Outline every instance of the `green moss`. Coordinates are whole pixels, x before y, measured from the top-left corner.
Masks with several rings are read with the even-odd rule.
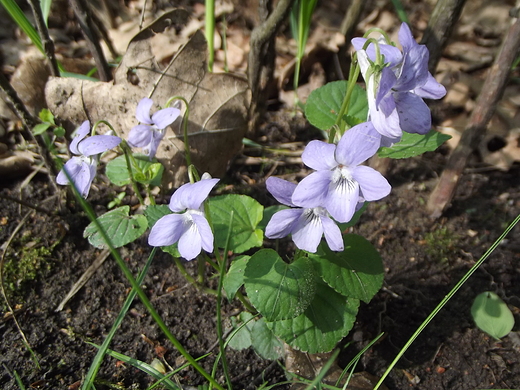
[[[31,239],[30,234],[25,234],[18,240],[12,240],[10,247],[16,249],[9,251],[4,262],[3,273],[3,282],[4,288],[8,297],[12,296],[19,292],[23,294],[23,289],[27,282],[33,281],[44,272],[50,270],[52,263],[51,256],[54,248],[58,242],[55,243],[49,247],[41,243],[41,238]]]
[[[434,260],[442,262],[448,262],[451,256],[452,258],[454,253],[454,249],[458,240],[457,236],[452,233],[447,227],[443,227],[431,232],[426,234],[425,238],[426,246],[426,253],[434,259]]]

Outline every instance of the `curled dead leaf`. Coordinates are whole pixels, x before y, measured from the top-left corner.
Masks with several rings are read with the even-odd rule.
[[[189,102],[188,136],[193,163],[201,173],[205,171],[216,177],[223,175],[229,161],[240,148],[247,126],[247,114],[250,98],[247,81],[240,77],[229,74],[207,73],[206,57],[207,53],[205,38],[201,32],[196,32],[186,44],[177,52],[168,66],[163,70],[156,59],[161,58],[158,47],[150,42],[159,35],[167,35],[173,42],[189,19],[187,11],[177,9],[165,14],[140,32],[131,40],[126,53],[116,71],[113,82],[107,83],[66,78],[51,78],[47,84],[45,94],[48,107],[58,119],[73,128],[86,119],[91,121],[106,120],[112,124],[120,137],[126,138],[131,128],[137,124],[135,113],[138,102],[145,97],[149,97],[158,105],[165,105],[168,99],[174,96],[181,96]],[[163,178],[163,189],[176,188],[187,181],[182,131],[179,122],[169,127],[156,155],[166,168]]]

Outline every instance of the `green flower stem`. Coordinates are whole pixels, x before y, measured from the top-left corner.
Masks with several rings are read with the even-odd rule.
[[[349,73],[349,77],[346,94],[339,112],[335,122],[335,126],[339,126],[340,134],[342,136],[345,131],[345,126],[341,126],[341,124],[343,117],[346,113],[350,104],[350,99],[352,95],[358,77],[360,72],[360,67],[356,60],[356,66],[352,61]],[[333,142],[335,134],[334,129],[329,136],[329,142]]]
[[[145,188],[147,195],[148,199],[150,200],[150,204],[154,206],[156,205],[155,199],[152,193],[151,194],[151,189],[149,185],[146,185]]]
[[[188,101],[184,98],[180,96],[174,96],[169,98],[165,106],[165,107],[169,107],[172,102],[176,100],[182,100],[186,108],[185,113],[183,119],[183,133],[185,149],[185,155],[187,166],[191,166],[191,157],[189,145],[188,134],[188,129],[189,109],[189,105]]]
[[[204,256],[199,255],[197,258],[198,266],[197,284],[202,285],[204,284],[204,277],[206,268],[205,263],[206,263],[205,260]]]
[[[173,257],[175,263],[181,274],[188,282],[189,283],[197,289],[207,294],[213,295],[217,295],[217,294],[216,290],[215,290],[201,286],[186,270],[186,269],[179,258],[177,257]]]
[[[377,27],[373,27],[366,31],[366,32],[363,36],[364,38],[368,38],[368,37],[371,33],[376,32],[380,34],[384,37],[387,44],[393,44],[387,32],[382,29]]]
[[[197,282],[196,281],[186,270],[180,259],[177,257],[173,257],[176,265],[183,277],[191,284],[195,286],[197,286]]]
[[[494,243],[490,247],[484,254],[470,269],[460,280],[455,286],[443,299],[418,328],[403,347],[387,369],[379,381],[372,390],[377,390],[399,360],[419,335],[447,303],[458,291],[463,285],[491,254],[504,239],[507,235],[516,225],[520,220],[520,213]]]
[[[125,159],[130,180],[131,181],[133,190],[137,197],[141,205],[145,205],[144,199],[142,197],[137,183],[133,175],[132,167],[138,167],[136,162],[126,141],[123,139],[121,144],[121,148],[125,156]],[[132,158],[134,164],[130,163]],[[149,198],[152,199],[152,197]]]
[[[75,194],[80,204],[87,214],[90,219],[96,226],[100,234],[109,248],[111,253],[119,267],[127,279],[154,320],[158,325],[162,331],[174,346],[184,357],[202,376],[208,380],[212,386],[218,390],[224,390],[224,388],[217,383],[196,361],[185,349],[170,331],[160,316],[154,308],[148,298],[134,278],[131,272],[117,250],[114,247],[110,239],[104,229],[98,221],[95,214],[89,204],[81,196],[66,170],[65,171],[67,177],[72,185]]]
[[[216,307],[217,319],[217,334],[219,345],[220,352],[221,356],[222,366],[228,387],[229,390],[233,389],[232,388],[231,379],[229,373],[225,351],[224,338],[223,334],[221,313],[222,309],[222,298],[223,282],[226,271],[227,260],[227,256],[232,229],[233,220],[234,216],[234,211],[231,211],[228,227],[229,227],[224,248],[224,254],[222,259],[220,263],[220,273],[218,286],[217,291],[217,303]]]
[[[120,137],[122,140],[120,147],[124,153],[129,176],[134,192],[139,200],[140,204],[144,206],[144,200],[141,195],[138,185],[133,175],[132,166],[139,170],[140,169],[133,155],[129,146],[126,141]],[[98,120],[92,127],[92,135],[95,135],[98,124],[105,124],[118,136],[117,132],[109,122],[104,120]],[[147,186],[147,192],[149,195],[149,186]],[[132,165],[130,159],[131,159],[133,163]],[[152,200],[151,196],[148,197]]]
[[[195,369],[210,382],[212,386],[219,390],[224,390],[223,387],[218,384],[195,360],[185,349],[170,331],[160,316],[154,308],[148,298],[134,278],[132,274],[119,254],[111,244],[108,237],[99,224],[98,228],[109,246],[112,254],[115,258],[117,263],[132,286],[154,320],[158,325],[166,336],[174,346]]]
[[[205,23],[205,33],[208,46],[208,50],[209,54],[208,59],[208,71],[211,72],[213,71],[214,55],[214,42],[215,20],[215,0],[206,0],[205,3],[206,12]]]
[[[82,390],[89,390],[91,389],[98,371],[105,355],[106,355],[108,348],[117,330],[122,322],[136,295],[136,290],[132,289],[128,295],[117,317],[108,334],[99,349],[95,357],[83,382]],[[138,275],[137,282],[140,285],[143,281],[146,275],[158,248],[154,247],[144,267]]]
[[[249,301],[241,292],[242,291],[236,291],[235,295],[248,311],[254,314],[258,313],[258,312],[255,307],[253,307]]]

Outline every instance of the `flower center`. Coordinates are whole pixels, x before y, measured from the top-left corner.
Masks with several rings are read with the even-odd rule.
[[[330,186],[331,186],[331,190],[338,191],[342,193],[350,193],[354,191],[356,187],[357,182],[353,178],[350,171],[349,167],[339,164],[333,171],[332,178]]]

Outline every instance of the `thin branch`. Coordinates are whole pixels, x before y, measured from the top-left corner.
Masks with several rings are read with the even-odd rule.
[[[0,71],[0,88],[6,93],[7,103],[13,111],[21,120],[24,131],[24,135],[32,139],[37,144],[39,153],[42,157],[45,166],[50,180],[55,191],[58,191],[57,185],[54,182],[52,176],[57,173],[54,168],[54,165],[51,157],[43,141],[40,137],[37,138],[33,136],[32,130],[37,123],[33,116],[30,114],[25,105],[4,75]]]
[[[51,38],[48,30],[44,20],[39,0],[28,0],[32,10],[35,20],[37,29],[46,55],[50,63],[50,68],[52,76],[56,77],[60,77],[60,72],[57,60],[55,54],[55,50],[54,43]]]
[[[511,68],[520,47],[520,18],[511,26],[493,66],[490,69],[467,126],[461,137],[459,143],[451,155],[437,185],[430,196],[427,206],[427,210],[433,218],[438,218],[452,200],[456,187],[464,169],[468,157],[477,146],[485,133],[486,127],[495,111],[496,106],[503,94]]]
[[[112,80],[112,74],[109,66],[105,58],[99,42],[99,38],[96,33],[96,28],[91,17],[88,3],[84,0],[70,0],[71,5],[77,18],[85,38],[95,61],[98,71],[101,80],[106,82]]]
[[[430,53],[429,60],[429,70],[433,75],[449,38],[451,37],[454,27],[460,16],[461,12],[466,0],[438,0],[429,21],[423,37],[421,43],[426,45]]]
[[[250,117],[249,132],[254,134],[262,116],[266,109],[267,91],[268,82],[273,79],[275,54],[275,36],[282,23],[289,14],[291,7],[295,0],[280,0],[272,12],[264,17],[262,23],[253,30],[251,34],[247,73],[252,96],[251,104],[249,113]],[[268,14],[271,2],[268,0],[263,0],[260,9],[261,13]]]

